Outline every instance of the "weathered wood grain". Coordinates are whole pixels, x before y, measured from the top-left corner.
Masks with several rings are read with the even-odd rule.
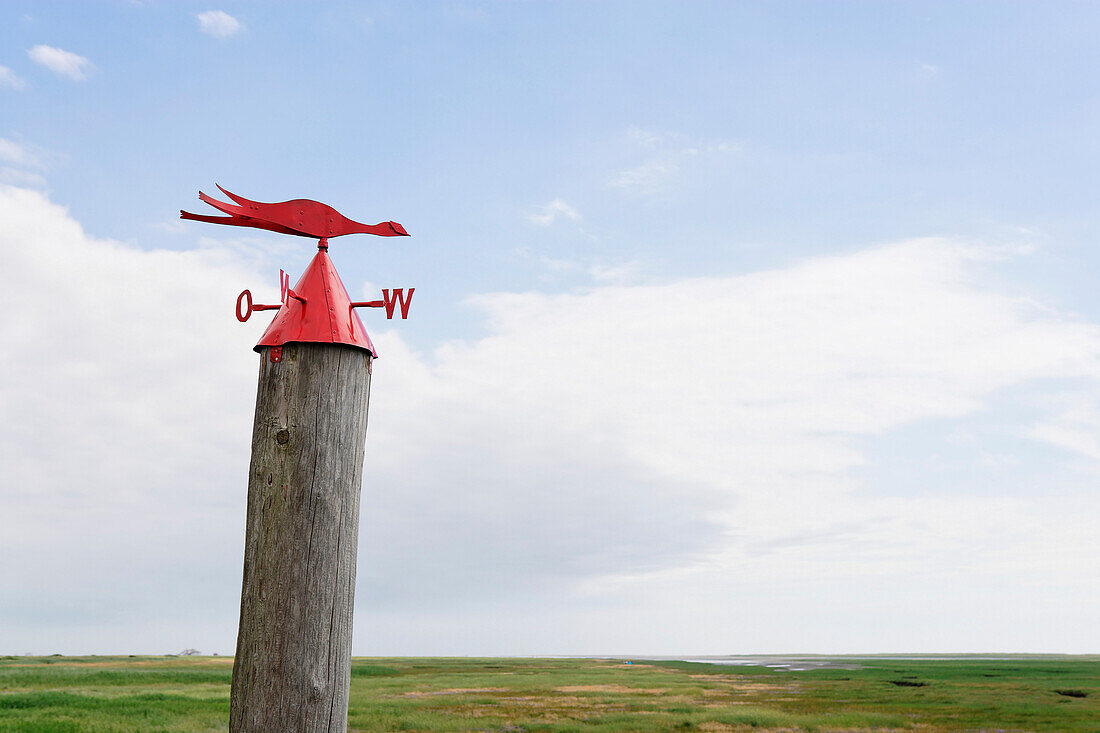
[[[232,681],[230,727],[231,733],[346,732],[360,493],[370,387],[369,353],[342,345],[290,344],[284,347],[282,362],[272,363],[267,348],[262,353],[253,435],[248,491],[243,583],[240,622]]]

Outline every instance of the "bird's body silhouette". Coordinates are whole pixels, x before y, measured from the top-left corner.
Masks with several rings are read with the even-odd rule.
[[[330,206],[310,199],[298,199],[274,203],[255,202],[234,194],[218,185],[219,189],[237,205],[225,203],[200,192],[199,199],[229,216],[225,217],[195,214],[181,210],[180,218],[212,223],[259,228],[286,234],[321,239],[357,233],[372,234],[382,236],[409,236],[405,229],[398,223],[390,221],[372,225],[363,224],[347,218]]]

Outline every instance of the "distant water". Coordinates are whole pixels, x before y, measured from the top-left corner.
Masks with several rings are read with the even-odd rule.
[[[603,655],[553,655],[562,658],[581,658],[619,660],[626,664],[627,660],[643,661],[679,661],[726,666],[754,666],[786,671],[804,671],[816,669],[841,669],[856,670],[865,667],[861,662],[890,661],[1033,661],[1067,659],[1090,660],[1100,661],[1100,655],[1030,654],[929,654],[795,655],[658,656],[652,655],[629,656]]]
[[[816,669],[860,669],[863,665],[859,662],[884,661],[1021,661],[1060,657],[1062,655],[985,654],[924,655],[920,654],[904,655],[840,655],[836,656],[816,655],[799,656],[795,655],[756,655],[734,656],[676,657],[639,657],[635,659],[675,659],[679,661],[727,666],[757,666],[790,671],[802,671]]]
[[[814,669],[830,668],[847,669],[857,669],[862,666],[848,659],[830,658],[808,659],[777,658],[773,657],[763,658],[710,657],[706,658],[686,658],[679,661],[727,666],[760,666],[788,671],[804,671]]]

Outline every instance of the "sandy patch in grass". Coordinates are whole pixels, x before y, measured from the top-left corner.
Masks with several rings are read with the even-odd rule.
[[[708,721],[697,724],[696,730],[708,733],[739,733],[750,730],[760,733],[798,733],[799,728],[760,728],[754,727],[749,724],[733,725],[715,721]],[[899,729],[863,728],[830,728],[819,729],[824,733],[897,733]]]
[[[668,689],[654,688],[639,688],[629,687],[617,684],[604,684],[602,685],[578,685],[566,686],[554,688],[556,691],[569,693],[580,692],[603,692],[626,693],[655,694],[663,694],[668,692]]]
[[[741,677],[705,675],[691,675],[692,679],[702,682],[710,682],[721,686],[716,688],[705,689],[703,694],[717,694],[732,690],[743,692],[795,692],[799,689],[797,685],[791,684],[771,684],[747,681]]]
[[[738,725],[732,725],[715,721],[709,721],[698,724],[696,729],[700,731],[706,731],[709,733],[719,733],[752,731],[755,733],[798,733],[803,729],[793,728],[759,728],[747,723]],[[842,733],[865,733],[863,729],[844,729]],[[881,733],[889,733],[885,731]]]
[[[484,693],[497,692],[507,692],[509,688],[449,688],[440,690],[414,691],[403,693],[402,697],[422,698],[427,697],[445,695],[454,695]]]

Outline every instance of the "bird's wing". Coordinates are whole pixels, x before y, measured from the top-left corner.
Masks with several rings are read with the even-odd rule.
[[[226,217],[196,214],[180,210],[180,219],[200,221],[211,223],[237,226],[259,228],[279,233],[308,237],[314,236],[278,224],[251,217],[233,215]]]
[[[250,200],[233,193],[216,183],[217,188],[230,199],[245,209],[251,208],[253,211],[257,211],[261,207],[273,205]]]
[[[236,216],[241,216],[248,217],[251,213],[240,207],[222,202],[200,191],[199,196],[200,200],[224,213]]]

